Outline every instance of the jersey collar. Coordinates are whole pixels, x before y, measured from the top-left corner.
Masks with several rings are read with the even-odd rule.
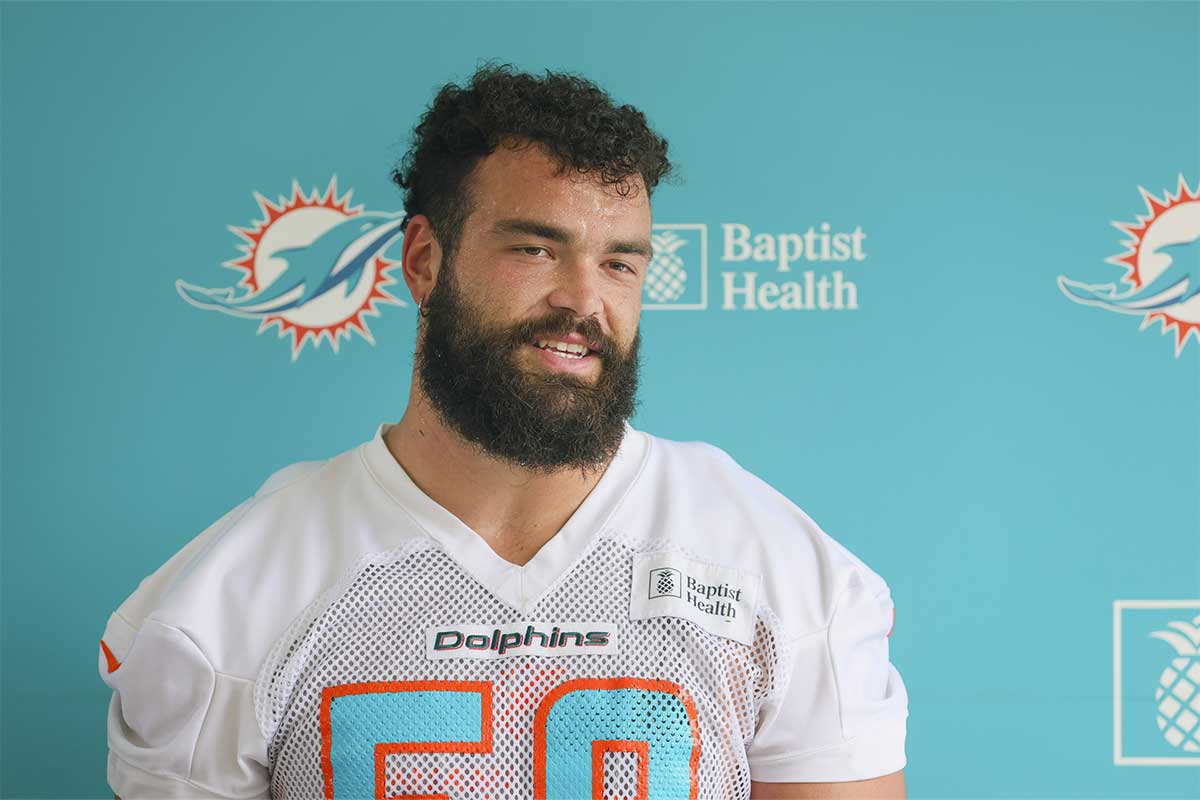
[[[652,437],[626,422],[624,436],[617,452],[598,482],[562,528],[523,566],[515,565],[499,557],[477,533],[419,488],[395,459],[384,441],[384,435],[395,423],[381,423],[373,438],[361,446],[361,452],[368,468],[388,495],[406,510],[428,536],[439,542],[450,556],[500,600],[521,611],[528,611],[580,558],[632,488],[648,460]]]

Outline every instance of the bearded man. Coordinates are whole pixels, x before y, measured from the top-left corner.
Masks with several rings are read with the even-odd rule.
[[[402,273],[420,313],[409,403],[398,423],[380,423],[373,438],[332,458],[285,467],[148,577],[110,619],[101,642],[100,673],[114,691],[109,714],[109,783],[122,797],[432,798],[903,798],[907,694],[887,652],[894,610],[886,583],[786,498],[713,445],[660,438],[631,426],[638,381],[641,297],[652,254],[650,193],[671,173],[666,144],[641,114],[579,76],[549,72],[539,77],[488,64],[464,87],[445,85],[416,126],[413,146],[392,176],[406,196]]]

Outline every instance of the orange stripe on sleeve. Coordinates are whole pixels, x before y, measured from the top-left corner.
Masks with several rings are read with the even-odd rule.
[[[100,646],[106,658],[108,671],[110,674],[116,671],[121,665],[121,664],[101,638],[100,642]]]

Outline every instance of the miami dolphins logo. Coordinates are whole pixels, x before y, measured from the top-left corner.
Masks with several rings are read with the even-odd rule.
[[[291,199],[280,196],[275,204],[257,192],[253,193],[263,216],[248,228],[230,226],[230,230],[244,241],[238,245],[242,257],[222,263],[242,274],[235,287],[207,288],[176,280],[176,287],[181,297],[193,306],[235,316],[260,319],[258,335],[275,325],[279,339],[291,335],[291,360],[296,361],[306,342],[311,341],[315,350],[325,338],[336,354],[341,336],[350,339],[353,330],[373,346],[374,342],[364,317],[379,315],[378,303],[404,306],[408,304],[388,292],[385,287],[397,283],[387,273],[401,261],[385,258],[386,251],[401,238],[402,213],[366,212],[361,205],[350,207],[351,189],[339,198],[334,175],[323,195],[316,188],[307,196],[293,180]]]
[[[1119,289],[1113,283],[1087,284],[1059,276],[1058,285],[1068,298],[1080,304],[1097,306],[1112,311],[1143,316],[1140,331],[1159,320],[1164,334],[1171,330],[1175,331],[1175,357],[1179,356],[1189,337],[1194,336],[1200,343],[1200,184],[1194,192],[1190,191],[1181,173],[1176,193],[1165,192],[1161,200],[1139,186],[1148,213],[1147,217],[1138,215],[1137,222],[1113,222],[1114,227],[1131,238],[1124,240],[1125,252],[1108,258],[1107,262],[1126,269],[1121,279],[1129,286]]]

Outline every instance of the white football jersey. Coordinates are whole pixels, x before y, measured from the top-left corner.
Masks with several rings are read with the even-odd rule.
[[[287,466],[148,577],[109,619],[101,641],[100,674],[113,691],[108,720],[108,782],[120,797],[527,799],[532,798],[749,798],[751,782],[841,782],[879,777],[904,767],[907,692],[888,655],[894,606],[886,583],[781,494],[711,444],[665,440],[627,426],[619,452],[567,524],[523,567],[502,560],[477,534],[415,485],[384,444],[385,423],[370,441],[330,459]]]

